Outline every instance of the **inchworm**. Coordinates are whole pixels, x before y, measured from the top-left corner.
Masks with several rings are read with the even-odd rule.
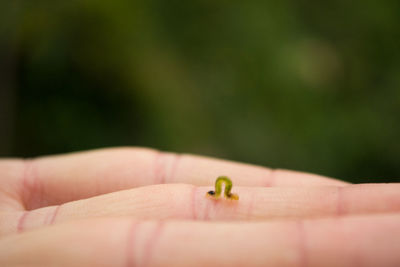
[[[224,193],[225,198],[234,200],[238,200],[239,198],[240,197],[236,194],[231,193],[232,185],[232,181],[226,176],[220,176],[216,179],[215,186],[215,191],[209,191],[206,196],[210,196],[218,199],[221,194],[222,190],[222,186],[223,182],[225,184],[225,188]]]

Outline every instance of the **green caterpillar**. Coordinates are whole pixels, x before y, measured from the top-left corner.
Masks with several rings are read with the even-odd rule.
[[[207,196],[210,196],[218,199],[222,192],[222,184],[225,183],[225,187],[224,194],[225,198],[233,200],[238,200],[239,198],[240,197],[236,194],[231,193],[232,185],[232,181],[226,176],[220,176],[216,179],[215,186],[215,191],[211,191],[207,192]]]

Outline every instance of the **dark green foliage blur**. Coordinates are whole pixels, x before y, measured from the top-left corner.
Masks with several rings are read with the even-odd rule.
[[[0,3],[0,112],[0,152],[2,156],[33,156],[112,146],[144,146],[179,152],[202,154],[279,168],[285,168],[312,172],[356,182],[400,182],[400,0],[330,1],[234,1],[116,0],[112,1],[88,0],[55,1],[45,0],[13,0]]]

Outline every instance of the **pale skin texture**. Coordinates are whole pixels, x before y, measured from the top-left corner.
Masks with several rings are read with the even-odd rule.
[[[114,148],[56,156],[38,158],[33,160],[9,159],[0,159],[0,266],[251,266],[400,266],[400,184],[367,184],[353,185],[338,180],[311,174],[282,170],[276,170],[245,164],[190,155],[179,155],[141,148]],[[239,196],[238,201],[219,197],[217,201],[206,196],[207,192],[214,189],[215,178],[222,175],[228,176],[233,182],[232,192]]]

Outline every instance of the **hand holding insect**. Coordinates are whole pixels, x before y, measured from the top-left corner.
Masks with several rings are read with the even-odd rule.
[[[0,266],[190,266],[237,266],[353,266],[360,263],[364,266],[400,266],[400,184],[366,184],[354,185],[317,175],[283,170],[272,170],[262,167],[190,155],[178,155],[137,148],[133,148],[99,150],[51,157],[44,157],[29,161],[14,159],[0,159]],[[233,183],[227,176],[217,177],[221,174],[227,174],[235,183],[234,192],[239,194],[231,193]],[[215,191],[209,191],[210,187],[215,181]]]

